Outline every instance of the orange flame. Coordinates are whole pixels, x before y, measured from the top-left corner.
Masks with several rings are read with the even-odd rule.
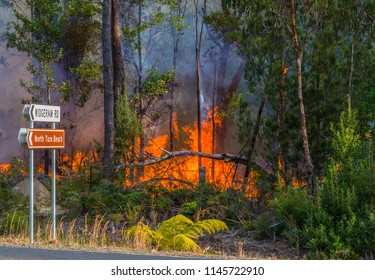
[[[198,157],[185,157],[183,158],[174,158],[152,165],[145,166],[140,176],[130,169],[126,169],[127,175],[133,173],[134,180],[128,179],[132,176],[126,176],[127,178],[124,183],[124,187],[131,187],[137,184],[155,181],[159,182],[164,187],[170,190],[181,188],[183,186],[193,186],[197,184],[199,175],[198,168]],[[216,161],[213,169],[213,159],[202,158],[202,164],[206,169],[206,181],[213,184],[219,191],[224,191],[230,188],[237,191],[242,191],[248,198],[255,198],[259,194],[256,185],[259,175],[256,171],[251,171],[249,181],[245,185],[240,177],[244,173],[243,166],[237,166],[233,163],[226,163],[222,161]],[[209,111],[206,118],[202,122],[202,131],[201,135],[202,149],[202,153],[212,153],[216,148],[212,140],[213,125],[212,118],[212,111]],[[162,149],[167,149],[169,137],[165,134],[157,137],[153,140],[149,141],[145,149],[145,154],[151,157],[160,158],[163,153]],[[197,126],[197,122],[191,125],[184,125],[181,130],[188,136],[184,144],[188,146],[191,151],[198,151]],[[221,126],[223,120],[219,117],[217,109],[214,112],[215,126]],[[180,130],[178,125],[177,118],[174,116],[174,134],[178,134]]]
[[[6,172],[10,170],[11,164],[7,163],[4,163],[0,164],[0,171],[5,172]]]

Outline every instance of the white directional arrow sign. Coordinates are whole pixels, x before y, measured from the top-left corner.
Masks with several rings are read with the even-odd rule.
[[[30,146],[34,146],[33,145],[32,139],[33,131],[30,131],[28,134],[28,139],[27,140]]]
[[[31,104],[29,105],[25,105],[23,109],[23,113],[25,117],[29,120],[33,122],[60,122],[60,106],[41,105],[39,104]]]

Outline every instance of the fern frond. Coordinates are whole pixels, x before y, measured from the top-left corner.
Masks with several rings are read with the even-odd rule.
[[[203,235],[204,231],[203,227],[201,225],[197,224],[194,224],[192,225],[182,232],[182,233],[191,238],[195,240],[196,240],[201,236]]]
[[[214,234],[220,231],[228,230],[228,228],[226,224],[222,221],[215,219],[209,219],[201,221],[200,221],[196,223],[196,226],[200,226],[203,230],[210,234]]]
[[[158,234],[146,225],[142,223],[138,223],[137,225],[131,227],[127,230],[124,233],[124,237],[129,240],[133,242],[135,244],[139,244],[135,246],[137,247],[147,247],[151,245],[154,241],[157,236],[158,238]]]
[[[189,226],[195,223],[188,218],[182,215],[177,215],[173,217],[163,222],[158,229],[157,232],[158,232],[164,235],[162,236],[169,237],[174,236],[182,232]]]
[[[194,242],[201,236],[206,232],[210,234],[213,234],[220,231],[228,229],[225,223],[219,220],[213,219],[204,220],[199,222],[195,223],[188,218],[182,215],[177,215],[163,222],[158,229],[154,232],[154,236],[159,236],[158,237],[160,248],[165,250],[170,249],[188,251],[197,251],[201,248]],[[156,238],[154,237],[154,241]]]
[[[183,234],[178,234],[171,239],[164,243],[162,246],[163,249],[171,249],[181,251],[191,251],[196,252],[201,250],[201,249],[194,240]]]

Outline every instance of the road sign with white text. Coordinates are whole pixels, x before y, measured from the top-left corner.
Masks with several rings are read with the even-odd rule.
[[[26,118],[30,121],[35,122],[60,122],[60,106],[43,105],[37,104],[31,104],[29,105],[25,105],[23,109],[23,113]]]
[[[27,144],[29,149],[61,149],[65,147],[65,131],[61,129],[49,129],[30,128],[28,131],[26,139],[27,139]]]

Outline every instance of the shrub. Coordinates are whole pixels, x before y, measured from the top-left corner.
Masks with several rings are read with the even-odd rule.
[[[308,250],[310,258],[327,259],[358,259],[363,258],[368,254],[375,252],[375,237],[374,232],[375,224],[374,201],[375,197],[373,176],[374,164],[372,157],[366,156],[365,144],[357,133],[357,123],[354,114],[349,106],[348,111],[342,114],[337,129],[332,128],[334,134],[331,159],[326,169],[326,176],[324,185],[319,189],[317,201],[308,216],[306,223],[300,231],[303,247]]]
[[[298,230],[302,229],[311,211],[312,203],[308,197],[308,193],[305,189],[299,188],[295,188],[290,186],[286,186],[286,187],[275,194],[274,202],[274,206],[276,221],[277,228],[275,230],[279,232],[290,241],[298,247],[301,241],[300,242],[301,237]]]

